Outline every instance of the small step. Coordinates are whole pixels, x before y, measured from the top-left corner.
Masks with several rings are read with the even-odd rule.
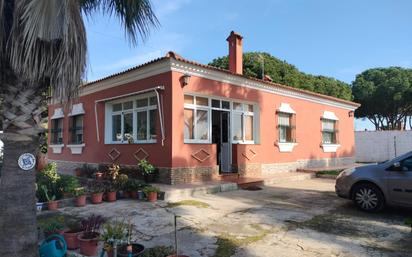
[[[286,173],[281,173],[277,174],[274,176],[266,177],[262,180],[264,180],[264,185],[267,186],[276,184],[281,183],[299,181],[315,178],[315,174],[314,173],[296,172],[284,172]]]

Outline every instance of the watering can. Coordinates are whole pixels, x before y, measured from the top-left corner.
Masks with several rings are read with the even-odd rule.
[[[60,235],[55,234],[50,236],[45,240],[44,240],[40,247],[39,252],[40,257],[64,257],[67,251],[67,245],[64,239],[61,235]]]

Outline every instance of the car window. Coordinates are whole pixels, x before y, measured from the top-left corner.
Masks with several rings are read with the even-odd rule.
[[[404,171],[405,170],[412,171],[412,157],[408,157],[410,158],[404,159],[405,160],[401,161],[401,165]]]

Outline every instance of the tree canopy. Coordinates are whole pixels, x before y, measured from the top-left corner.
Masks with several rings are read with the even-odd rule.
[[[248,52],[243,54],[243,71],[244,75],[256,78],[262,79],[262,74],[270,76],[273,81],[274,82],[323,94],[347,100],[352,100],[352,95],[350,86],[346,83],[330,77],[312,75],[299,71],[296,67],[269,54],[264,52]],[[209,65],[220,68],[228,69],[228,56],[225,56],[214,59]],[[263,62],[263,70],[262,67],[262,60]]]
[[[409,118],[409,126],[411,126],[412,102],[412,69],[407,69],[399,67],[390,67],[388,68],[377,68],[369,69],[356,76],[352,86],[352,90],[355,101],[360,103],[361,107],[355,111],[355,116],[359,118],[368,118],[374,125],[377,130],[388,129],[406,129],[407,121]]]

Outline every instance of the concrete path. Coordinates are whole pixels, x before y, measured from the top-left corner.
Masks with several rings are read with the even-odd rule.
[[[59,210],[64,214],[82,217],[92,214],[100,214],[111,219],[131,219],[135,226],[135,239],[148,247],[159,245],[173,245],[173,214],[180,215],[178,230],[179,242],[183,253],[192,257],[209,256],[227,257],[231,256],[246,257],[341,256],[355,257],[370,256],[412,256],[412,236],[411,229],[404,225],[405,218],[412,217],[412,211],[405,209],[388,209],[378,214],[369,214],[358,211],[350,202],[336,197],[333,191],[335,181],[326,179],[311,179],[265,186],[261,191],[249,191],[241,190],[188,197],[185,201],[173,203],[159,202],[155,204],[126,200],[98,205],[91,205],[81,208],[66,208]]]

